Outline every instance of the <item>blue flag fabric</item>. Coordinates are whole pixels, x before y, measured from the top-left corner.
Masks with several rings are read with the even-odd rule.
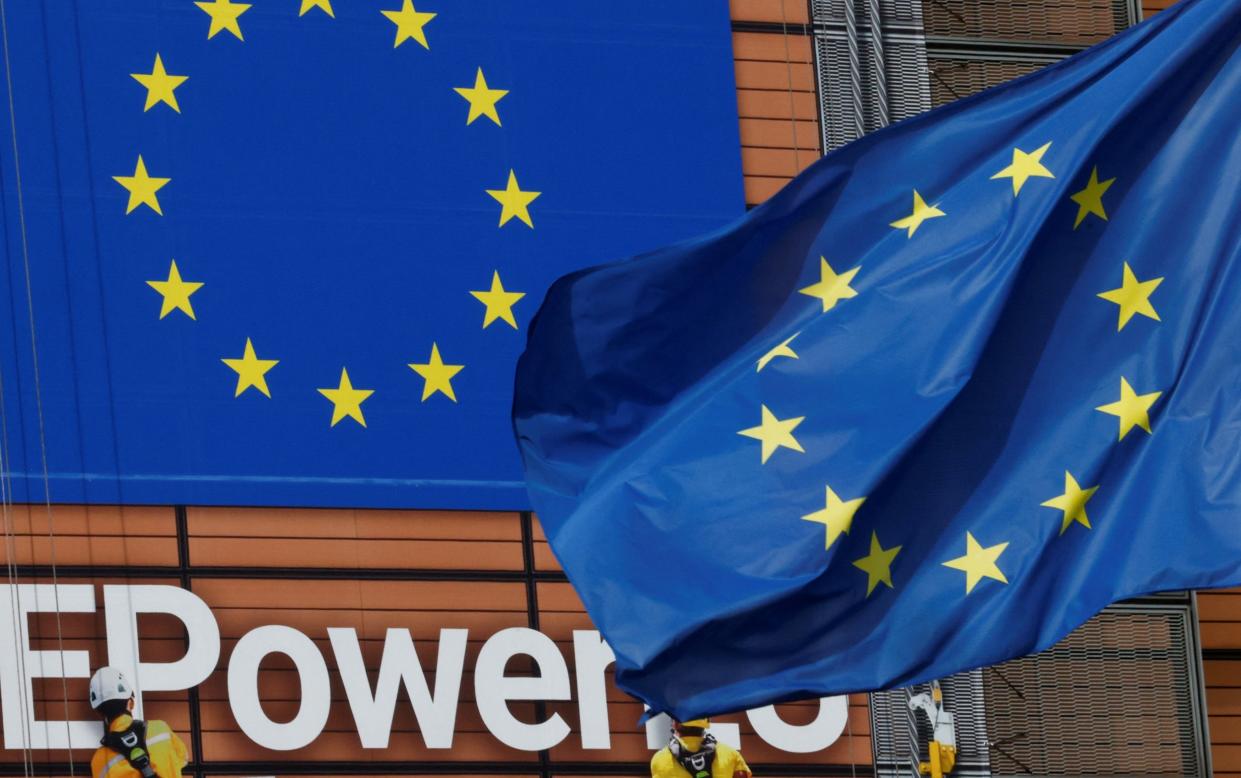
[[[626,262],[573,273],[554,284],[532,326],[517,372],[514,417],[532,499],[555,552],[617,657],[617,683],[658,710],[683,718],[792,699],[914,683],[1043,649],[1112,601],[1158,591],[1241,583],[1241,3],[1200,0],[1182,6],[1054,67],[871,135],[821,160],[763,206],[723,231]]]

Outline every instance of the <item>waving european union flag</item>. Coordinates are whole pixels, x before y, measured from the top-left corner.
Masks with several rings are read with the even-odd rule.
[[[548,283],[565,272],[719,227],[744,211],[729,9],[650,0],[619,3],[404,0],[67,0],[8,3],[2,11],[7,92],[0,134],[0,478],[8,501],[516,509],[528,503],[510,431],[511,377],[528,322]]]
[[[686,717],[817,695],[880,688],[929,679],[1042,649],[1112,601],[1153,591],[1241,583],[1241,3],[1190,2],[1062,64],[867,137],[823,159],[767,203],[727,230],[631,260],[565,276],[553,286],[533,325],[518,371],[514,416],[531,494],[556,553],[617,656],[619,684],[658,709]]]

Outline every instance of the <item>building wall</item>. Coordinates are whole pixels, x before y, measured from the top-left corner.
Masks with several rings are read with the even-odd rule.
[[[163,583],[186,586],[210,604],[222,628],[222,661],[216,673],[193,693],[161,693],[148,699],[150,717],[163,717],[187,737],[199,759],[199,775],[350,771],[346,764],[396,760],[390,772],[501,772],[511,775],[643,774],[649,753],[635,723],[640,707],[612,688],[608,695],[613,747],[609,752],[583,751],[574,735],[549,753],[526,753],[507,748],[486,732],[473,705],[472,678],[464,678],[455,749],[448,753],[422,748],[408,705],[399,705],[391,748],[382,752],[361,751],[337,680],[327,730],[309,747],[293,752],[272,752],[255,745],[239,732],[227,702],[224,664],[239,636],[256,626],[274,623],[290,625],[312,636],[330,663],[325,627],[350,625],[358,629],[368,667],[376,667],[386,627],[409,627],[418,638],[444,627],[470,628],[467,672],[484,638],[507,626],[529,626],[551,635],[571,662],[571,632],[590,625],[534,520],[517,513],[408,512],[80,507],[37,507],[13,514],[13,535],[2,552],[6,562],[19,565],[19,580],[49,581],[54,562],[60,583]],[[731,0],[746,201],[760,204],[821,154],[807,0]],[[1241,777],[1241,590],[1200,594],[1199,611],[1215,774]],[[848,734],[824,754],[793,756],[765,747],[743,721],[746,754],[765,777],[835,771],[868,774],[871,750],[865,696],[851,699]],[[90,651],[92,668],[106,661],[102,614],[33,617],[31,629],[34,648]],[[85,680],[35,682],[39,716],[49,718],[73,718],[88,718]],[[171,618],[149,617],[140,624],[143,658],[155,661],[179,657],[184,641],[179,625]],[[290,667],[274,663],[262,671],[261,684],[270,716],[291,716],[299,690]],[[30,755],[41,774],[69,774],[68,753],[36,752]],[[21,751],[1,751],[0,772],[22,774]],[[791,724],[807,721],[813,710],[805,704],[781,707]],[[540,713],[560,712],[575,726],[575,706],[552,704]],[[1146,15],[1167,8],[1171,0],[1143,0]],[[434,663],[434,652],[419,650],[425,667]],[[77,753],[73,772],[84,774],[83,754]]]
[[[148,695],[146,716],[168,720],[198,756],[197,775],[347,773],[358,765],[389,774],[443,773],[557,775],[644,775],[651,753],[637,724],[642,707],[608,683],[610,750],[585,749],[580,741],[576,687],[571,701],[509,704],[517,718],[533,723],[559,712],[573,732],[549,752],[524,752],[504,745],[486,729],[476,706],[472,669],[485,640],[508,626],[536,628],[554,640],[573,674],[573,631],[593,628],[531,515],[522,513],[71,506],[18,506],[11,514],[3,561],[17,565],[15,581],[51,583],[53,560],[59,584],[96,583],[97,614],[32,615],[31,644],[37,650],[88,651],[92,669],[108,662],[100,585],[156,583],[185,586],[209,605],[220,628],[221,654],[216,671],[193,691]],[[469,629],[453,749],[427,749],[402,692],[388,749],[362,750],[326,632],[328,626],[357,629],[365,663],[374,684],[388,627],[409,628],[432,687],[440,628]],[[228,702],[227,667],[236,642],[251,629],[270,624],[290,626],[311,638],[328,664],[333,702],[325,731],[307,747],[292,751],[271,751],[256,744],[240,731]],[[760,739],[743,715],[718,719],[740,723],[744,752],[765,777],[830,771],[869,773],[871,749],[865,694],[853,698],[845,735],[826,751],[802,755],[778,751]],[[267,715],[284,722],[295,716],[301,691],[296,671],[285,657],[275,654],[262,664],[258,684]],[[38,719],[90,719],[85,679],[34,681]],[[143,661],[172,661],[184,654],[185,636],[179,622],[168,616],[141,616],[138,623]],[[70,753],[38,750],[30,755],[42,775],[67,775]],[[806,724],[817,716],[818,706],[801,703],[779,706],[789,724]],[[0,773],[23,773],[21,750],[0,750]],[[72,754],[76,775],[86,771],[87,751]],[[519,676],[531,669],[514,661],[508,671]]]
[[[1142,4],[1143,8],[1144,18],[1147,18],[1159,11],[1169,8],[1177,0],[1143,0]]]
[[[729,0],[734,28],[733,36],[746,198],[748,206],[760,204],[777,191],[798,172],[822,156],[815,68],[810,27],[809,0]],[[1144,18],[1171,6],[1176,0],[1142,0]]]
[[[1199,621],[1212,749],[1212,758],[1215,775],[1224,778],[1228,776],[1241,777],[1241,589],[1213,591],[1198,594]]]
[[[821,143],[812,45],[809,29],[808,0],[731,0],[731,11],[734,22],[734,52],[746,201],[748,205],[757,205],[775,193],[797,173],[819,158]]]

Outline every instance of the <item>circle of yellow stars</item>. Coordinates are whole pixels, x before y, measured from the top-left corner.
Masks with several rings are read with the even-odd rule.
[[[189,82],[189,76],[170,72],[161,52],[155,52],[150,71],[129,74],[145,91],[144,114],[162,105],[179,115],[182,110],[176,91]],[[223,356],[220,361],[236,374],[234,397],[240,397],[251,389],[269,399],[273,396],[266,376],[281,360],[260,357],[251,338],[246,337],[239,356]],[[142,154],[138,154],[132,175],[112,176],[127,191],[126,217],[144,206],[158,216],[164,215],[158,195],[173,179],[151,175]],[[175,259],[171,261],[166,278],[145,282],[161,296],[160,320],[178,311],[193,321],[197,320],[191,297],[204,287],[205,282],[184,279]],[[458,402],[452,380],[466,365],[446,362],[434,340],[427,361],[408,363],[409,369],[423,381],[421,401],[426,402],[437,394]],[[494,269],[488,289],[466,291],[484,306],[482,329],[500,321],[515,330],[520,329],[513,308],[527,293],[504,288],[499,271]],[[411,40],[426,51],[431,49],[426,28],[439,14],[417,9],[413,0],[401,0],[399,8],[380,10],[380,15],[395,26],[394,50]],[[346,367],[342,367],[337,386],[316,389],[332,405],[331,428],[347,418],[366,428],[362,404],[375,393],[373,389],[355,388]],[[510,169],[503,188],[482,190],[500,205],[499,228],[515,220],[534,229],[530,206],[543,193],[521,188],[515,171]],[[484,118],[502,127],[498,104],[510,91],[490,86],[481,66],[476,69],[473,85],[452,88],[468,103],[466,126]],[[209,19],[205,39],[212,40],[223,34],[244,43],[243,18],[252,4],[223,0],[197,0],[193,2]],[[297,15],[303,18],[314,11],[335,20],[332,0],[300,0]]]
[[[988,537],[987,545],[968,530],[964,538],[964,554],[942,562],[942,566],[963,573],[966,596],[986,579],[1007,585],[1009,579],[1001,566],[1001,557],[1011,542]],[[1096,297],[1118,306],[1117,333],[1141,316],[1159,323],[1160,318],[1151,298],[1165,278],[1143,278],[1125,261],[1120,269],[1120,287],[1099,292]],[[738,431],[739,435],[760,441],[759,464],[764,465],[782,450],[806,453],[795,432],[806,420],[805,416],[782,417],[765,404],[760,404],[760,424]],[[1117,443],[1136,429],[1152,435],[1150,413],[1162,391],[1137,392],[1125,376],[1119,376],[1119,399],[1099,405],[1094,410],[1118,418]],[[801,520],[823,526],[825,548],[829,553],[842,535],[848,535],[856,516],[867,499],[865,495],[842,497],[831,484],[825,484],[823,507],[801,516]],[[824,315],[860,294],[854,286],[862,266],[841,269],[820,256],[818,280],[797,293],[814,298]],[[1086,506],[1100,488],[1098,484],[1083,486],[1072,472],[1065,470],[1063,492],[1041,502],[1039,506],[1059,512],[1059,536],[1065,535],[1075,524],[1086,530],[1092,529]],[[1044,160],[1053,144],[1048,142],[1031,150],[1013,148],[1010,161],[989,178],[1008,181],[1015,199],[1038,179],[1056,179]],[[851,562],[853,567],[866,574],[866,599],[881,585],[894,590],[892,567],[903,546],[884,547],[876,531],[871,532],[868,554]],[[1071,229],[1076,230],[1088,219],[1109,220],[1103,197],[1117,180],[1113,177],[1101,180],[1098,167],[1093,166],[1083,188],[1068,196],[1077,209]],[[911,241],[929,221],[949,216],[938,200],[929,200],[918,190],[913,188],[911,211],[888,224]],[[770,349],[757,360],[757,372],[761,372],[777,359],[801,359],[793,346],[798,331]]]

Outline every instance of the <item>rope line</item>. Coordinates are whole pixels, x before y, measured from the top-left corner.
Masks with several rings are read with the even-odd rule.
[[[88,169],[92,169],[91,137],[82,62],[82,48],[80,26],[80,12],[77,0],[72,0],[73,18],[73,31],[78,57],[78,88],[85,131],[84,150]],[[115,503],[121,507],[120,519],[124,535],[124,480],[120,477],[120,465],[119,434],[114,410],[110,410],[108,417],[110,433],[112,460],[116,468]],[[88,178],[87,183],[95,263],[101,278],[105,275],[99,249],[100,240],[95,205],[96,200],[93,179]],[[132,585],[134,568],[130,563],[128,544],[122,543],[122,579],[126,586],[126,601],[129,613],[136,619],[133,603]],[[107,315],[101,312],[108,310],[104,284],[96,285],[101,314],[97,324],[101,338],[105,343],[110,341]],[[134,662],[130,679],[137,694],[141,696],[143,687],[138,671],[140,656],[138,649],[138,625],[134,623]],[[102,353],[104,382],[110,400],[114,395],[110,351],[104,349]],[[196,754],[195,759],[201,762],[201,756]]]
[[[782,30],[786,69],[792,139],[795,164],[793,174],[794,178],[801,170],[799,144],[797,133],[797,127],[795,103],[793,91],[793,80],[791,56],[785,6],[785,0],[778,0],[780,6]]]
[[[70,726],[67,679],[65,675],[65,652],[60,607],[53,511],[51,505],[45,422],[42,403],[36,328],[29,255],[29,243],[25,217],[24,202],[7,18],[6,0],[0,0],[0,35],[2,39],[17,200],[30,337],[44,495],[44,501],[49,543],[49,559],[51,568],[57,643],[61,669],[60,673],[64,721],[70,778],[76,778],[76,768],[72,747],[72,731]],[[19,625],[19,637],[26,625]]]
[[[0,509],[3,513],[6,572],[9,585],[10,628],[12,637],[10,645],[17,662],[19,678],[27,679],[24,663],[24,653],[20,649],[23,639],[18,620],[21,609],[21,595],[16,580],[16,532],[14,524],[7,417],[4,392],[3,370],[0,368]],[[18,711],[21,722],[21,742],[23,775],[29,778],[33,772],[33,751],[28,723],[32,718],[26,704],[24,689],[19,689],[18,694]]]

